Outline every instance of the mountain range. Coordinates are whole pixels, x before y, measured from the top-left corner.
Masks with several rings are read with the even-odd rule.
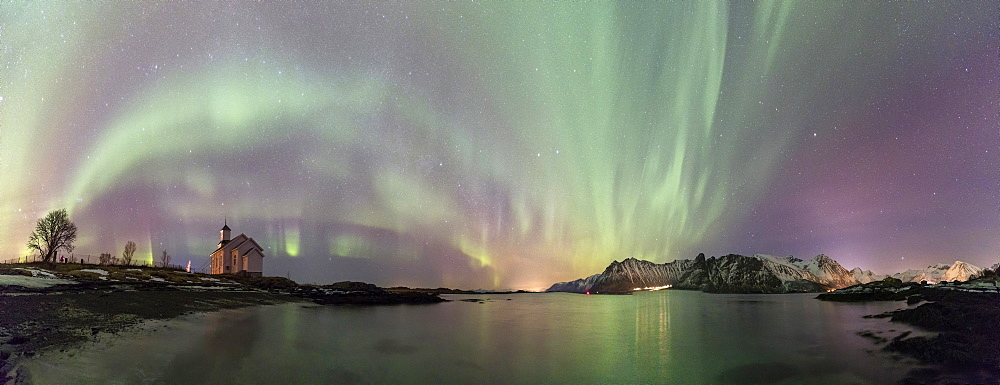
[[[715,293],[766,293],[821,292],[884,279],[887,275],[881,275],[858,268],[849,271],[831,258],[822,254],[808,260],[759,254],[751,256],[732,254],[720,257],[706,258],[704,254],[699,254],[694,260],[686,259],[660,264],[633,258],[612,262],[602,273],[572,281],[553,284],[547,291],[552,292],[595,293],[624,293],[647,287],[669,286],[679,289],[698,290]],[[959,261],[950,265],[941,264],[918,270],[912,269],[892,276],[904,281],[936,283],[942,281],[967,280],[981,274],[984,269]]]
[[[892,276],[906,282],[917,282],[926,281],[929,283],[936,283],[944,281],[966,281],[981,274],[984,269],[961,261],[956,261],[952,264],[938,264],[929,266],[924,269],[910,269],[900,273],[895,274]]]

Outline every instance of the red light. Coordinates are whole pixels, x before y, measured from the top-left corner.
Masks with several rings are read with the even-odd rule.
[[[588,290],[586,293],[586,295],[590,295],[591,294]]]

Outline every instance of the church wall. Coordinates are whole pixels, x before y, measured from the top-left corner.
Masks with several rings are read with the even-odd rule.
[[[222,274],[224,271],[222,260],[223,250],[215,251],[211,256],[211,274]]]
[[[263,260],[263,256],[258,250],[254,249],[247,254],[247,263],[246,270],[250,272],[262,272]]]

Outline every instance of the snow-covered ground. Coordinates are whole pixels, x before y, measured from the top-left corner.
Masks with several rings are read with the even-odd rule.
[[[970,283],[951,284],[945,283],[934,285],[933,287],[942,289],[959,291],[970,292],[1000,292],[1000,288],[998,288],[997,284],[990,282],[972,282]]]
[[[40,277],[30,277],[18,275],[0,275],[0,286],[19,286],[31,288],[44,288],[62,284],[73,284],[78,283],[74,281],[56,278]]]
[[[32,277],[53,278],[58,278],[53,274],[51,273],[46,271],[29,268],[16,268],[16,270],[20,270],[25,271],[31,273]]]
[[[77,271],[84,272],[86,272],[98,274],[104,276],[109,275],[108,271],[100,269],[81,269]]]

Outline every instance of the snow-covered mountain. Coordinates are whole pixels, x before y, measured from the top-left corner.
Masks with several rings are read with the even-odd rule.
[[[924,269],[910,269],[900,273],[895,274],[892,276],[905,282],[917,282],[926,281],[929,283],[936,283],[944,281],[966,281],[977,276],[982,274],[983,269],[961,261],[956,261],[952,264],[937,264],[929,266]]]
[[[671,285],[677,288],[723,293],[762,293],[817,292],[859,284],[858,279],[834,260],[822,254],[806,261],[797,258],[763,255],[745,256],[732,254],[721,257],[706,258],[702,253],[693,260],[682,260],[661,264],[629,258],[621,262],[613,261],[603,273],[580,280],[555,284],[548,291],[592,292],[596,293],[627,292],[636,288]]]
[[[885,279],[887,275],[880,274],[876,274],[869,270],[862,270],[857,267],[850,271],[852,275],[860,284],[868,283]]]
[[[984,269],[961,261],[955,261],[941,278],[941,281],[967,281],[972,278],[982,275]]]
[[[947,264],[935,264],[923,269],[909,269],[900,273],[894,274],[893,277],[901,280],[904,282],[914,282],[927,281],[930,283],[935,283],[939,281],[944,274],[951,266]]]
[[[584,293],[588,291],[597,293],[628,292],[636,288],[671,285],[676,288],[699,290],[722,293],[763,293],[818,292],[881,280],[889,276],[858,268],[848,271],[834,260],[822,254],[808,260],[759,254],[750,257],[732,254],[721,257],[707,258],[700,253],[694,260],[687,259],[661,264],[630,258],[621,262],[613,261],[603,273],[572,281],[553,284],[547,291]],[[944,281],[966,281],[981,275],[985,269],[960,261],[949,264],[936,264],[923,269],[911,269],[891,276],[906,282],[919,282],[938,283]],[[1000,268],[999,263],[990,268],[995,271]]]
[[[550,292],[564,292],[583,293],[589,290],[597,279],[602,275],[600,274],[595,274],[589,277],[579,279],[572,281],[555,283],[546,291]]]

